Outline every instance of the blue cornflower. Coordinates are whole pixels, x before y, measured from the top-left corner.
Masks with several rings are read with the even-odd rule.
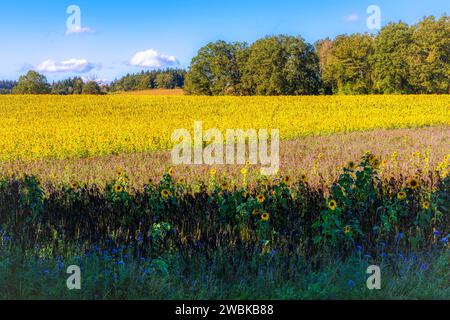
[[[351,290],[355,285],[355,282],[352,280],[348,280],[347,285]]]
[[[402,240],[404,237],[404,233],[400,232],[397,236],[396,238],[398,242],[399,241]]]
[[[428,270],[428,264],[424,263],[423,262],[420,266],[421,269],[425,271]]]

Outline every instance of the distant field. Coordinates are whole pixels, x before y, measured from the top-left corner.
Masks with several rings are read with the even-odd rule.
[[[381,161],[380,173],[382,177],[412,176],[420,170],[425,176],[443,163],[450,164],[450,126],[410,129],[378,129],[373,131],[346,133],[315,137],[304,137],[282,142],[280,151],[281,163],[281,173],[290,175],[295,181],[304,174],[311,185],[323,183],[330,185],[338,176],[350,161],[357,161],[366,151],[370,151],[380,157]],[[130,154],[99,156],[95,157],[59,160],[55,159],[44,159],[32,161],[0,161],[0,175],[11,175],[20,176],[25,173],[37,175],[44,184],[64,185],[74,179],[91,184],[103,186],[108,182],[114,180],[118,168],[127,173],[133,186],[140,189],[150,180],[158,181],[171,163],[169,151],[155,151]],[[210,167],[205,165],[202,166],[175,166],[175,179],[183,178],[189,183],[208,179]],[[241,166],[217,166],[217,175],[239,183]],[[251,167],[249,171],[249,184],[253,183],[257,177],[257,167]]]
[[[173,96],[171,95],[179,96],[184,95],[184,93],[183,89],[149,89],[147,90],[131,91],[122,93],[122,94],[127,95],[139,95],[160,96],[169,96],[167,95]]]
[[[0,122],[0,160],[12,160],[63,159],[138,153],[160,150],[168,150],[173,146],[171,135],[175,129],[184,128],[192,132],[194,121],[203,121],[203,129],[217,128],[223,131],[227,129],[244,129],[255,128],[279,129],[282,140],[290,140],[307,136],[323,136],[339,133],[345,133],[378,129],[411,128],[444,125],[450,125],[449,96],[374,96],[237,97],[161,96],[147,96],[116,95],[112,96],[0,96],[0,108],[2,115]]]

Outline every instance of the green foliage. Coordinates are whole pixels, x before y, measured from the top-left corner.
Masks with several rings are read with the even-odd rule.
[[[167,69],[165,70],[155,70],[138,73],[139,74],[129,74],[111,83],[110,89],[112,92],[127,91],[143,90],[159,88],[160,89],[169,89],[182,88],[184,85],[185,71],[180,69]]]
[[[349,36],[339,36],[334,40],[328,56],[326,65],[323,74],[323,81],[330,84],[334,93],[349,94],[365,94],[370,93],[372,88],[371,69],[370,63],[374,50],[374,40],[372,36],[365,34],[354,34]]]
[[[83,87],[83,94],[96,95],[102,94],[101,93],[101,89],[97,82],[95,81],[88,81]]]
[[[18,94],[46,94],[50,93],[50,87],[45,76],[40,74],[35,71],[31,70],[27,74],[20,77],[17,86],[13,88],[13,93]]]
[[[185,90],[187,94],[208,95],[238,95],[242,92],[241,85],[241,79],[247,52],[247,45],[244,43],[227,43],[223,41],[218,41],[213,43],[210,43],[200,49],[197,54],[192,60],[189,72],[186,77]]]

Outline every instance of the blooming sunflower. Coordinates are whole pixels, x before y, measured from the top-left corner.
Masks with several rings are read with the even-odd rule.
[[[117,178],[118,177],[122,177],[124,173],[122,168],[118,168],[116,171]]]
[[[354,170],[356,167],[356,166],[355,162],[351,161],[348,163],[348,167],[350,170]]]
[[[289,184],[291,180],[290,176],[285,176],[283,179],[283,181],[285,184]]]
[[[351,227],[350,226],[346,226],[344,229],[344,233],[347,234],[351,232]]]
[[[413,190],[416,190],[419,186],[419,181],[417,179],[413,178],[408,181],[408,187]]]
[[[400,200],[405,200],[407,196],[405,192],[400,192],[397,194],[397,198]]]
[[[427,201],[423,201],[421,204],[421,205],[424,210],[428,210],[430,207],[430,203]]]
[[[301,174],[300,177],[300,181],[302,182],[306,182],[307,181],[307,177],[306,174]]]
[[[241,170],[241,174],[244,175],[248,174],[247,173],[247,169],[246,168],[242,168]]]
[[[123,187],[120,185],[116,185],[114,190],[115,190],[116,193],[121,193],[123,191]]]
[[[172,168],[170,168],[167,173],[170,177],[172,177],[174,173],[174,169]]]
[[[73,191],[74,191],[78,190],[79,186],[77,182],[73,181],[74,182],[71,182],[70,186]]]
[[[212,176],[216,175],[217,171],[216,169],[211,169],[209,172],[211,176]]]
[[[260,209],[254,209],[252,214],[254,215],[252,216],[261,216],[262,214],[262,210]]]
[[[265,222],[269,220],[270,218],[270,214],[268,213],[263,213],[261,216],[261,220]]]
[[[178,184],[185,184],[186,182],[185,178],[181,178],[178,180]]]
[[[265,199],[265,196],[263,195],[258,195],[256,198],[259,204],[260,202],[260,204],[264,203]]]
[[[329,200],[328,207],[330,210],[335,211],[337,207],[337,202],[335,200],[331,200],[330,202]]]
[[[165,189],[161,191],[161,195],[163,198],[167,198],[171,195],[170,191],[169,191],[166,189]]]

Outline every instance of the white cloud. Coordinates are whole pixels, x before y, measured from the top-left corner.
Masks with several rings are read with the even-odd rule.
[[[82,82],[88,82],[93,81],[99,84],[100,85],[105,84],[109,84],[110,82],[109,80],[105,79],[97,78],[96,76],[86,77],[85,78],[84,76],[80,78],[84,81]]]
[[[91,71],[95,66],[84,59],[70,59],[64,61],[58,62],[53,61],[55,60],[47,60],[39,64],[36,68],[37,71],[47,73],[73,72],[74,73],[85,73]]]
[[[150,68],[159,68],[177,65],[178,61],[175,56],[171,56],[158,53],[155,49],[149,49],[149,50],[138,52],[131,58],[130,63],[131,66]]]
[[[74,27],[67,28],[66,33],[66,35],[80,34],[87,33],[91,33],[93,32],[90,28],[86,27],[78,27],[72,26]]]
[[[358,14],[353,14],[346,16],[345,19],[347,22],[355,22],[360,20],[360,18]]]

